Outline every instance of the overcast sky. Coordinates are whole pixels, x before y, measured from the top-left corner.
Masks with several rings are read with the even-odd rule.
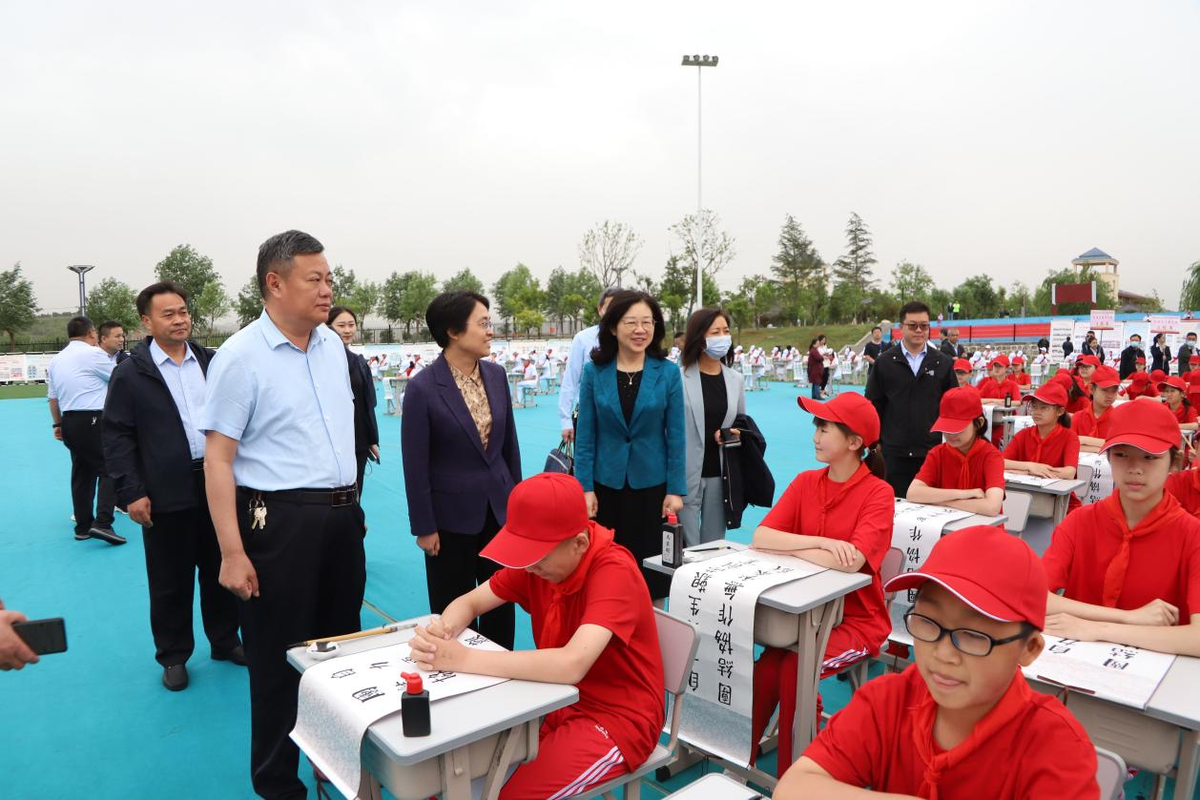
[[[872,228],[881,282],[901,258],[920,262],[945,287],[980,272],[1007,286],[1017,278],[1031,284],[1095,245],[1121,260],[1122,287],[1176,302],[1184,270],[1200,256],[1200,3],[1194,2],[665,2],[205,2],[11,2],[0,10],[0,265],[22,261],[44,309],[70,309],[78,296],[68,263],[95,263],[91,283],[111,274],[140,289],[170,247],[186,241],[213,258],[233,295],[252,272],[258,243],[283,228],[304,228],[324,241],[330,260],[377,280],[394,270],[429,269],[444,277],[468,265],[488,283],[520,260],[543,279],[555,266],[578,267],[576,243],[588,228],[605,218],[628,222],[646,240],[635,269],[657,275],[673,244],[666,228],[696,206],[696,69],[679,65],[683,53],[718,54],[721,65],[704,71],[704,204],[719,212],[739,251],[720,283],[733,288],[743,275],[768,272],[783,216],[796,215],[828,262],[843,252],[845,219],[856,210]]]

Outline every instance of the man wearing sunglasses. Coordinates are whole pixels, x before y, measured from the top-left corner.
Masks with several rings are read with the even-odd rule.
[[[775,798],[848,797],[853,788],[870,788],[891,797],[985,797],[997,800],[1029,798],[1072,800],[1098,798],[1095,750],[1083,728],[1057,699],[1031,690],[1020,668],[1032,664],[1044,649],[1047,577],[1037,556],[1027,544],[997,527],[976,526],[942,537],[920,570],[891,579],[884,590],[917,590],[916,602],[904,621],[913,638],[914,664],[898,675],[886,675],[866,683],[831,721],[779,783]]]
[[[929,450],[940,442],[940,436],[931,432],[943,393],[957,386],[952,357],[929,345],[930,313],[928,306],[918,300],[904,304],[900,311],[901,344],[881,353],[868,379],[865,395],[875,405],[881,421],[881,439],[886,468],[886,479],[897,497],[905,497],[909,486],[922,465]]]

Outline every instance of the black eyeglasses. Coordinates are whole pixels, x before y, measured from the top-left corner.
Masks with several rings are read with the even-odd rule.
[[[915,639],[928,643],[935,644],[948,634],[954,647],[964,654],[979,657],[987,656],[997,646],[1019,641],[1028,637],[1030,631],[1026,629],[1014,636],[998,639],[981,632],[966,628],[948,629],[926,616],[913,612],[909,612],[904,615],[906,629]]]

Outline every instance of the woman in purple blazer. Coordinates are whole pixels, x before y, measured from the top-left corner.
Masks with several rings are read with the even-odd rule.
[[[520,456],[505,368],[486,360],[493,335],[487,298],[470,291],[451,291],[435,297],[426,312],[427,327],[442,350],[441,357],[410,380],[403,398],[401,437],[404,476],[411,530],[424,554],[431,613],[441,613],[450,602],[488,580],[499,566],[478,555],[506,521],[507,496],[521,479]],[[515,623],[513,606],[509,603],[483,616],[475,629],[502,646],[513,648]]]

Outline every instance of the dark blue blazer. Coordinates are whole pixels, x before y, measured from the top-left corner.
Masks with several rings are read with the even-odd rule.
[[[503,366],[486,361],[478,362],[492,415],[492,431],[485,451],[476,427],[444,357],[440,357],[409,381],[403,398],[401,437],[403,467],[411,531],[416,537],[441,532],[476,534],[482,532],[489,505],[498,523],[505,524],[508,494],[521,479],[520,455],[507,379]]]
[[[590,361],[584,366],[579,393],[579,414],[575,446],[575,475],[586,491],[593,491],[595,482],[616,489],[623,488],[627,481],[631,488],[638,489],[666,484],[668,494],[686,495],[684,404],[680,370],[669,361],[648,356],[630,422],[626,423],[618,395],[616,359],[603,366]]]

